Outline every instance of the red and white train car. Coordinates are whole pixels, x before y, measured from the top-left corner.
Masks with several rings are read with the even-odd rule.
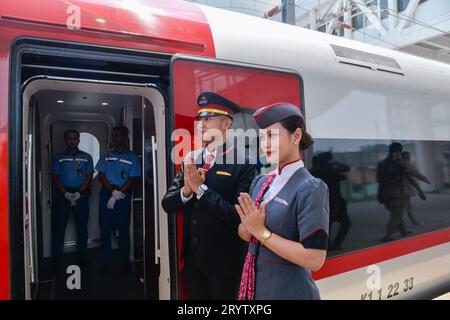
[[[132,258],[143,281],[137,289],[131,283],[128,297],[158,299],[183,298],[182,263],[178,256],[181,236],[182,214],[167,215],[160,207],[161,198],[177,169],[171,158],[174,138],[171,133],[177,128],[192,133],[198,94],[203,91],[215,91],[237,102],[246,109],[234,125],[245,129],[253,126],[251,111],[270,102],[285,101],[298,105],[306,116],[307,128],[315,139],[314,146],[303,156],[308,167],[312,167],[312,156],[330,151],[334,159],[351,167],[340,182],[342,196],[346,199],[348,218],[331,222],[332,237],[341,236],[340,248],[330,250],[324,267],[314,275],[324,299],[398,299],[430,298],[450,290],[450,90],[450,67],[445,64],[284,24],[181,1],[141,0],[63,0],[22,1],[2,0],[0,7],[0,299],[33,299],[57,297],[51,289],[54,278],[47,267],[51,251],[51,220],[52,194],[49,165],[52,154],[62,148],[61,133],[68,128],[77,128],[82,134],[82,147],[96,158],[109,147],[110,128],[118,124],[128,125],[131,133],[130,146],[142,159],[143,177],[135,187],[132,217]],[[411,197],[411,213],[420,223],[412,225],[404,214],[410,234],[386,243],[380,242],[390,214],[376,200],[375,166],[387,155],[387,145],[398,140],[410,154],[412,164],[432,182],[421,185],[427,200]],[[89,247],[94,257],[100,243],[97,212],[99,183],[94,179],[90,202]],[[94,276],[85,283],[100,292],[87,298],[104,297],[97,287],[107,286],[108,297],[120,297],[128,287],[102,283]],[[70,221],[64,247],[69,257],[75,246],[74,225]]]

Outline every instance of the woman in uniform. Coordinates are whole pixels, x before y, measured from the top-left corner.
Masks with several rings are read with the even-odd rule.
[[[242,274],[240,290],[238,299],[320,299],[319,291],[311,276],[311,271],[318,271],[325,261],[328,242],[329,210],[328,186],[321,180],[312,176],[304,166],[302,159],[302,152],[314,143],[311,137],[306,131],[304,118],[298,108],[291,104],[279,103],[257,109],[253,116],[261,129],[261,147],[269,162],[278,166],[270,174],[257,176],[253,181],[249,193],[241,193],[236,208],[240,217],[239,236],[250,243]]]

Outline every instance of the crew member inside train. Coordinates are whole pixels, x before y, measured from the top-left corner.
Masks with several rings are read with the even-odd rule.
[[[329,191],[324,181],[311,175],[305,167],[302,158],[303,151],[313,144],[312,137],[305,131],[305,121],[298,107],[286,103],[279,103],[258,109],[254,114],[255,119],[261,130],[261,146],[269,162],[278,166],[275,170],[266,175],[259,175],[254,179],[250,188],[250,194],[242,193],[239,198],[236,207],[241,220],[239,231],[241,238],[250,242],[249,248],[242,274],[241,285],[238,298],[243,300],[264,299],[320,299],[319,291],[311,276],[311,271],[318,271],[325,261],[328,243],[329,211]]]
[[[250,184],[255,175],[256,165],[250,165],[246,156],[242,164],[237,163],[238,153],[236,147],[231,142],[227,142],[227,133],[233,122],[233,116],[242,110],[237,104],[215,93],[206,92],[199,95],[197,101],[199,108],[197,116],[200,121],[201,137],[206,147],[196,152],[190,153],[184,160],[178,173],[172,182],[162,201],[162,206],[167,213],[174,213],[182,207],[184,216],[182,255],[184,259],[184,275],[187,295],[187,299],[235,299],[238,291],[239,280],[245,251],[245,243],[239,237],[237,233],[240,220],[235,207],[238,195],[242,192],[248,192]]]
[[[55,154],[52,161],[52,180],[56,188],[55,201],[55,210],[53,214],[54,229],[53,246],[53,255],[58,263],[63,252],[65,232],[70,212],[74,211],[76,224],[78,252],[82,264],[86,262],[88,231],[87,225],[89,216],[89,203],[88,198],[90,194],[90,186],[92,181],[93,169],[93,161],[91,155],[78,149],[80,141],[80,134],[77,130],[71,129],[64,132],[64,139],[67,149],[63,152]]]
[[[99,180],[102,186],[100,194],[99,209],[99,217],[102,245],[102,259],[103,263],[99,272],[108,272],[112,261],[111,232],[115,221],[119,231],[119,256],[122,269],[125,273],[131,271],[129,258],[130,254],[130,232],[129,234],[132,191],[132,187],[134,179],[140,176],[140,163],[138,157],[128,149],[128,138],[129,130],[123,126],[113,127],[112,136],[112,141],[114,148],[99,158],[96,168],[99,172]]]

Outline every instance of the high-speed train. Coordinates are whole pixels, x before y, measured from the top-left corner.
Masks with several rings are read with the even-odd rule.
[[[321,159],[323,154],[346,167],[339,177],[339,195],[343,212],[330,219],[332,244],[324,267],[313,274],[323,299],[414,299],[435,297],[450,290],[450,65],[285,24],[182,1],[152,0],[1,0],[0,5],[0,299],[47,299],[68,297],[57,287],[58,277],[51,269],[52,207],[54,192],[50,178],[50,165],[53,154],[64,149],[63,132],[71,127],[81,132],[80,149],[90,153],[95,160],[110,147],[111,128],[121,124],[130,128],[130,147],[142,160],[142,177],[134,187],[131,229],[131,258],[134,263],[133,278],[107,281],[94,270],[82,274],[86,298],[184,299],[183,262],[179,258],[183,213],[166,214],[161,208],[161,199],[179,167],[172,161],[172,148],[194,131],[193,124],[197,109],[196,97],[202,91],[214,91],[234,101],[244,108],[234,122],[235,127],[246,129],[256,127],[251,115],[256,108],[281,101],[296,104],[305,115],[308,130],[316,141],[303,155],[308,170],[314,167],[313,159]],[[422,179],[417,179],[418,189],[411,194],[403,218],[409,234],[382,242],[390,213],[377,200],[376,167],[387,155],[389,145],[395,141],[401,143],[410,164]],[[95,172],[90,201],[88,246],[93,270],[100,243],[97,208],[100,186]],[[76,248],[75,224],[72,216],[66,231],[64,256],[70,266]]]

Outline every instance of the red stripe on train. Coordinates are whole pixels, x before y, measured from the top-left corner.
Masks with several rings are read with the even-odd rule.
[[[450,242],[450,228],[446,228],[435,232],[409,238],[403,240],[348,254],[328,259],[319,271],[313,273],[314,280],[318,280],[336,275],[360,268],[402,256],[407,254],[412,253],[445,243]]]

